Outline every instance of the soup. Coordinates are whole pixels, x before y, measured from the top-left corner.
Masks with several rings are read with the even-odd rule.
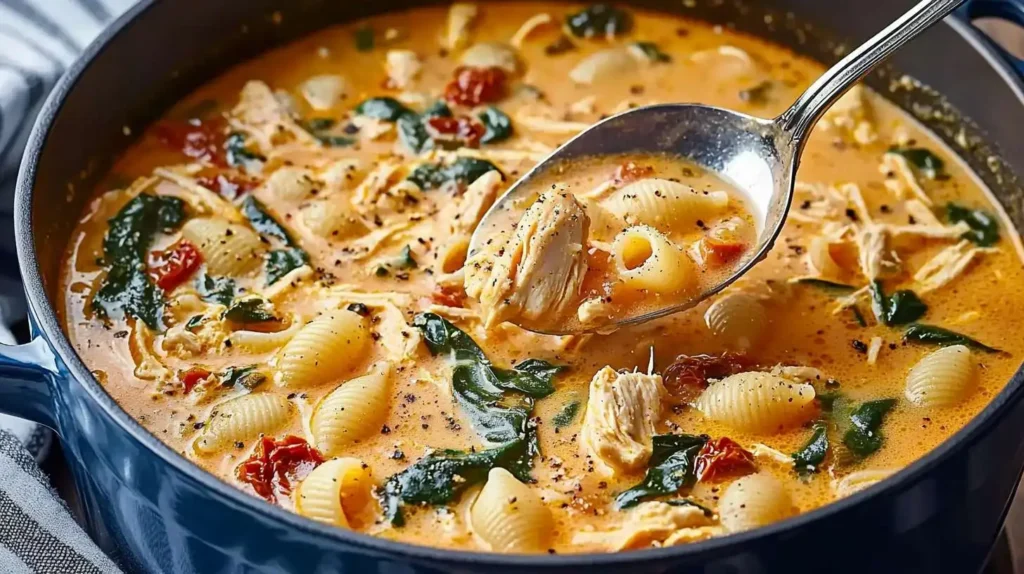
[[[1016,233],[971,173],[937,139],[880,96],[856,87],[822,120],[807,144],[790,219],[770,257],[721,294],[683,313],[605,334],[541,336],[494,317],[474,297],[467,242],[494,198],[556,146],[603,116],[652,102],[699,101],[768,116],[777,113],[823,70],[819,64],[764,41],[675,16],[621,8],[537,3],[490,3],[423,8],[333,27],[237,67],[189,96],[141,134],[100,186],[68,248],[61,310],[73,344],[109,393],[147,429],[195,464],[254,496],[337,527],[416,544],[500,552],[606,552],[690,543],[767,524],[818,507],[882,480],[941,443],[982,409],[1017,369],[1024,351],[1020,259]],[[572,166],[558,177],[566,186],[604,190],[580,206],[605,237],[565,243],[599,263],[615,258],[614,236],[648,228],[680,244],[681,266],[718,251],[740,258],[751,231],[710,233],[744,211],[717,213],[703,225],[658,227],[667,212],[617,214],[608,202],[625,187],[654,179],[715,192],[721,183],[657,157],[635,157],[612,166]],[[507,297],[533,297],[531,282],[513,283]],[[644,264],[643,247],[617,256]],[[729,247],[700,249],[706,237]],[[656,296],[646,285],[635,300]]]

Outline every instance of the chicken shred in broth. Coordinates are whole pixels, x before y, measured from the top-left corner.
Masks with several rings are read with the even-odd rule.
[[[1017,369],[1024,351],[1023,272],[1015,231],[975,178],[950,151],[895,106],[863,87],[852,89],[819,123],[806,147],[789,222],[769,257],[721,294],[681,314],[606,334],[559,336],[534,334],[507,322],[566,316],[603,321],[632,304],[684,289],[683,268],[703,280],[743,258],[757,233],[739,197],[720,203],[721,181],[663,158],[633,157],[569,169],[562,181],[573,193],[552,192],[502,240],[507,253],[467,254],[469,237],[496,197],[557,145],[604,116],[648,103],[698,101],[771,117],[823,71],[819,64],[763,40],[675,16],[620,7],[498,2],[415,9],[333,27],[236,67],[186,98],[142,134],[102,183],[69,247],[61,310],[75,347],[112,396],[151,432],[193,462],[246,492],[324,523],[410,543],[495,552],[605,552],[684,544],[756,527],[819,507],[884,479],[938,445],[984,408]]]

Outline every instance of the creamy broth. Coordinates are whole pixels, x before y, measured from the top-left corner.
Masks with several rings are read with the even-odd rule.
[[[579,38],[561,24],[582,5],[497,3],[416,9],[333,27],[238,66],[184,99],[139,138],[100,186],[68,248],[61,310],[75,348],[113,397],[151,432],[200,467],[245,491],[325,522],[392,539],[452,548],[514,552],[602,552],[686,543],[753,527],[829,503],[905,467],[957,431],[999,392],[1020,364],[1024,278],[1014,230],[959,160],[901,110],[868,90],[855,89],[817,126],[804,153],[792,215],[769,257],[720,296],[683,313],[605,335],[545,336],[500,322],[485,328],[481,306],[464,292],[466,244],[477,222],[493,199],[557,145],[596,120],[631,106],[693,100],[768,117],[779,112],[823,70],[819,64],[763,40],[674,16],[629,9],[631,27],[619,15],[572,19],[580,35],[594,21],[615,37]],[[673,489],[636,489],[669,453],[686,464]],[[580,171],[587,187],[615,180],[614,172]],[[917,339],[938,336],[971,345],[940,348]],[[437,478],[435,489],[416,489],[416,478]],[[514,49],[478,44],[515,41]],[[433,104],[448,97],[447,112]]]

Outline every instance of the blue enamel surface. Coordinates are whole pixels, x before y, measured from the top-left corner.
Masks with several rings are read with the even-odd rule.
[[[970,0],[959,10],[961,17],[970,20],[985,18],[999,18],[1007,20],[1020,26],[1024,26],[1024,0]],[[1018,74],[1024,75],[1024,60],[1014,56],[999,46],[994,42],[990,42],[991,46],[1015,68]]]
[[[101,547],[132,572],[397,572],[579,572],[586,568],[602,572],[758,573],[765,572],[972,572],[978,569],[997,534],[1024,465],[1024,384],[1019,373],[981,415],[946,443],[888,481],[832,505],[757,531],[682,547],[610,555],[514,557],[446,551],[394,543],[316,524],[245,494],[198,469],[150,435],[107,396],[74,353],[49,302],[46,285],[54,280],[54,254],[37,246],[56,232],[44,227],[52,213],[34,213],[63,202],[66,185],[43,181],[64,163],[71,174],[80,171],[80,141],[96,135],[90,121],[103,125],[115,120],[85,114],[113,114],[102,95],[108,82],[133,82],[150,66],[149,80],[157,86],[169,76],[163,53],[147,53],[147,42],[172,43],[174,38],[160,38],[162,27],[174,22],[192,22],[200,0],[157,3],[143,1],[120,24],[136,19],[119,37],[117,27],[93,45],[47,102],[29,144],[19,181],[16,220],[20,263],[39,340],[25,347],[0,347],[0,410],[39,420],[59,430],[82,501],[88,529]],[[942,31],[932,42],[961,43],[963,52],[982,40],[961,25]],[[966,114],[980,117],[994,105],[994,92],[964,108]],[[244,11],[240,3],[204,4],[225,18]],[[1020,94],[1022,84],[1000,72],[1002,90]],[[148,56],[140,69],[128,69],[133,60],[127,45]],[[1020,99],[1007,95],[1006,114],[1020,118]],[[807,0],[805,7],[811,11],[819,0]],[[47,168],[47,154],[60,159]],[[927,54],[928,46],[907,47]],[[208,35],[190,34],[190,43]],[[1021,142],[1006,140],[1012,150]]]

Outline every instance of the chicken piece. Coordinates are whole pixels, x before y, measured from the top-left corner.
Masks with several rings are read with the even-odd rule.
[[[416,53],[410,50],[389,50],[386,55],[386,70],[388,77],[388,83],[391,88],[403,90],[409,88],[421,73],[423,67],[420,59]]]
[[[312,145],[319,145],[319,142],[293,119],[288,111],[265,83],[258,81],[249,81],[242,89],[239,102],[231,112],[231,119],[235,127],[248,133],[264,153],[268,152],[276,145],[292,142],[297,142]]]
[[[543,330],[564,321],[574,309],[587,268],[587,259],[584,245],[589,231],[589,218],[583,208],[569,192],[545,192],[525,213],[505,245],[475,252],[468,260],[465,286],[467,294],[481,302],[485,326],[491,327],[505,321],[512,321],[524,327]]]
[[[580,531],[575,533],[572,540],[574,544],[599,546],[608,551],[618,551],[648,547],[668,541],[672,545],[679,544],[687,541],[703,539],[721,532],[703,510],[695,506],[676,506],[661,502],[645,502],[630,510],[626,519],[618,528],[607,531]]]
[[[459,213],[454,216],[453,230],[454,234],[465,235],[471,235],[487,211],[493,204],[504,180],[500,171],[492,170],[482,175],[470,184],[458,202]]]
[[[590,384],[589,397],[580,435],[580,442],[583,453],[592,457],[612,473],[633,471],[645,466],[652,453],[652,438],[661,413],[661,402],[664,392],[661,375],[648,375],[641,373],[620,373],[607,366],[596,373]]]

